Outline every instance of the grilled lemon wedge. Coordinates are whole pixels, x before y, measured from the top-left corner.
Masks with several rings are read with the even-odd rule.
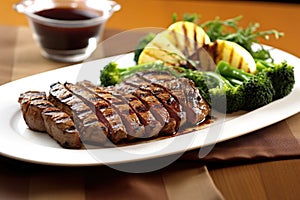
[[[238,44],[234,42],[223,40],[217,40],[214,42],[212,42],[208,45],[204,47],[211,56],[216,64],[220,61],[222,60],[227,62],[233,66],[233,67],[238,68],[246,72],[254,74],[256,71],[256,64],[252,56],[248,51]]]
[[[138,64],[144,63],[153,62],[153,61],[160,60],[164,61],[167,65],[176,66],[180,65],[186,62],[187,58],[197,51],[197,49],[201,47],[205,44],[209,44],[210,40],[208,36],[202,28],[191,22],[180,21],[172,24],[168,28],[168,29],[156,35],[152,41],[146,45],[139,57]]]
[[[188,62],[199,63],[195,65],[197,69],[207,69],[212,70],[212,66],[216,64],[221,60],[229,62],[232,66],[243,70],[250,73],[256,73],[256,65],[254,59],[248,51],[236,43],[224,40],[216,40],[215,42],[211,42],[209,37],[201,27],[194,23],[185,21],[179,21],[170,25],[167,30],[163,31],[156,35],[152,41],[146,45],[144,49],[141,53],[138,60],[138,64],[153,62],[159,60],[164,61],[166,65],[175,66],[186,65]]]

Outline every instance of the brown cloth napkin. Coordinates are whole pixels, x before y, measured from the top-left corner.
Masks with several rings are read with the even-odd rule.
[[[296,115],[275,124],[259,130],[237,138],[217,144],[213,148],[211,152],[206,156],[200,159],[205,163],[208,164],[220,163],[224,164],[228,163],[251,162],[295,158],[300,156],[300,135],[299,126],[297,123],[300,119],[300,114],[296,114]],[[199,150],[195,150],[185,153],[182,157],[182,159],[193,160],[199,160],[198,154]]]

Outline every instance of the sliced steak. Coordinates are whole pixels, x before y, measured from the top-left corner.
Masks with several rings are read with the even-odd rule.
[[[69,115],[55,107],[51,102],[47,100],[46,92],[34,91],[27,91],[29,92],[22,93],[19,98],[19,102],[21,105],[22,110],[24,119],[30,129],[38,131],[46,132],[64,148],[81,148],[81,143],[78,132],[75,127],[73,122]]]
[[[54,105],[48,101],[47,102],[47,97],[45,92],[39,91],[27,91],[27,92],[20,94],[18,101],[20,104],[23,117],[25,121],[25,122],[30,129],[36,131],[45,132],[46,130],[45,126],[44,121],[41,114],[44,109],[49,107],[53,107]]]
[[[147,106],[145,106],[141,100],[132,94],[130,93],[124,93],[123,91],[119,91],[119,92],[123,97],[125,100],[131,107],[135,112],[140,120],[140,122],[144,125],[145,129],[145,135],[142,137],[147,138],[149,138],[158,136],[159,133],[163,127],[161,123],[155,119],[155,118]]]
[[[210,112],[210,108],[207,102],[204,100],[192,81],[186,78],[177,78],[169,73],[167,72],[153,72],[149,71],[147,72],[141,72],[137,73],[137,77],[138,76],[146,81],[157,84],[169,89],[172,94],[177,97],[184,110],[187,114],[187,120],[190,124],[195,125],[203,121]]]
[[[61,83],[58,82],[51,85],[49,93],[49,100],[60,109],[68,114],[72,117],[76,127],[80,134],[81,141],[83,142],[100,145],[105,145],[108,141],[107,142],[108,129],[100,120],[99,122],[96,115],[82,100],[72,93]]]
[[[130,140],[138,138],[144,138],[145,136],[145,128],[141,122],[137,115],[127,102],[125,100],[122,95],[118,94],[118,93],[103,87],[99,87],[87,81],[81,81],[83,82],[78,82],[77,84],[89,90],[93,93],[95,93],[101,98],[106,100],[111,106],[111,107],[115,109],[120,116],[125,126],[127,131],[128,137],[127,139]]]
[[[145,90],[140,89],[124,82],[120,84],[115,87],[116,91],[123,91],[127,93],[133,94],[135,96],[145,105],[147,110],[151,110],[150,111],[158,122],[160,122],[160,123],[163,127],[160,132],[160,134],[167,135],[173,134],[177,132],[176,127],[177,123],[175,119],[171,117],[169,113],[162,103],[150,92]]]
[[[77,130],[73,121],[69,115],[59,109],[55,107],[47,107],[49,108],[45,108],[42,112],[42,116],[44,120],[47,133],[61,145],[62,147],[67,148],[72,148],[76,149],[81,148],[82,144]]]
[[[108,128],[108,137],[115,143],[117,143],[127,138],[127,133],[126,128],[119,114],[112,104],[101,97],[96,93],[88,89],[87,88],[77,84],[66,83],[65,86],[74,94],[79,98],[86,104],[91,108],[101,122],[103,122]]]
[[[144,138],[150,138],[158,136],[158,135],[163,127],[163,125],[157,120],[155,118],[151,112],[150,113],[149,107],[144,104],[141,100],[131,93],[134,91],[130,91],[129,88],[128,88],[124,90],[119,90],[112,86],[108,86],[110,87],[102,87],[102,89],[108,92],[115,94],[117,93],[120,98],[124,99],[124,101],[130,105],[132,109],[133,109],[140,120],[140,122],[144,125],[145,129],[145,133]],[[90,84],[89,81],[83,81],[85,85]],[[135,88],[131,87],[133,88],[135,92]]]
[[[171,118],[174,118],[176,121],[176,131],[183,125],[185,124],[186,120],[186,114],[182,109],[182,107],[179,102],[176,96],[173,96],[169,91],[169,90],[157,84],[146,81],[142,78],[136,75],[131,77],[130,78],[130,79],[125,80],[125,83],[133,86],[142,90],[150,92],[162,103],[169,113]]]

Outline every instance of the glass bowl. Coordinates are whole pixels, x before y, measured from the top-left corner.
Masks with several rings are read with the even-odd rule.
[[[65,62],[79,62],[89,57],[97,47],[98,42],[101,38],[107,21],[112,15],[115,12],[120,10],[121,6],[116,2],[108,0],[24,0],[14,5],[14,9],[18,12],[26,15],[33,34],[33,38],[36,40],[41,50],[41,53],[44,57],[58,61]]]

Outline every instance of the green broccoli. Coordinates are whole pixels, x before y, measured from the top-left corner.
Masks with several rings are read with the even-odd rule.
[[[150,33],[148,34],[141,39],[138,44],[135,51],[134,52],[134,60],[137,64],[138,62],[138,60],[140,55],[144,49],[146,45],[152,41],[156,35],[154,33]]]
[[[288,65],[286,61],[284,61],[278,64],[276,64],[260,60],[256,61],[257,69],[258,71],[266,74],[270,79],[272,83],[273,87],[275,91],[275,96],[274,94],[273,100],[276,100],[284,97],[288,95],[292,90],[294,86],[295,82],[294,71],[294,67],[290,65]]]
[[[201,95],[212,108],[220,112],[227,113],[231,113],[240,110],[244,104],[243,87],[239,86],[234,86],[227,80],[219,74],[211,71],[199,71],[187,69],[176,67],[176,70],[180,72],[180,76],[185,77],[193,81],[198,89]]]
[[[250,111],[258,108],[268,104],[269,103],[273,101],[273,99],[275,92],[271,81],[267,75],[266,77],[266,73],[258,73],[254,75],[232,67],[229,63],[222,61],[218,62],[217,71],[219,73],[227,79],[228,78],[232,78],[241,81],[239,85],[243,87],[244,93],[244,97],[246,100],[243,107],[242,108],[243,110]]]
[[[111,62],[106,65],[100,72],[100,82],[101,86],[110,86],[115,85],[119,83],[126,78],[127,78],[139,71],[148,70],[161,70],[159,71],[167,70],[171,71],[171,69],[172,68],[166,67],[162,61],[159,61],[151,63],[137,65],[125,68],[120,68],[116,62]]]
[[[230,81],[223,77],[223,76],[219,75],[219,80],[222,86],[220,87],[210,88],[209,92],[211,99],[211,103],[213,108],[220,112],[228,113],[232,113],[240,110],[243,109],[245,102],[244,87],[241,85],[233,85]]]

